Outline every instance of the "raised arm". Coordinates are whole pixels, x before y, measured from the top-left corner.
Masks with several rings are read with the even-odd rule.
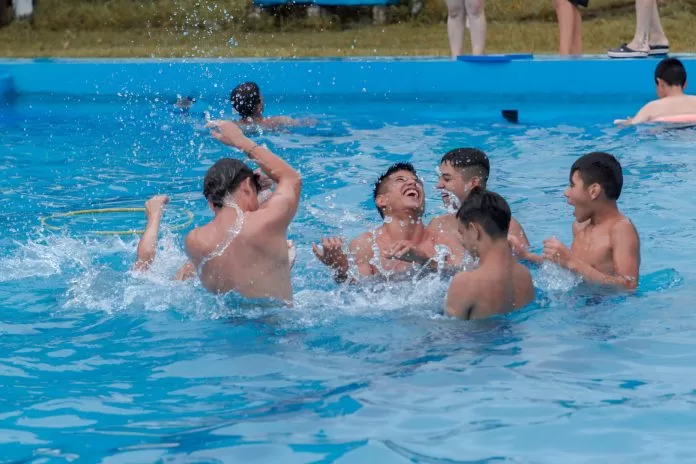
[[[301,176],[290,165],[269,150],[255,143],[246,137],[236,123],[229,121],[212,121],[208,125],[214,138],[223,143],[243,151],[251,159],[257,162],[264,173],[277,184],[273,194],[267,201],[264,208],[267,219],[283,228],[287,228],[296,213],[300,198],[301,188]]]
[[[146,228],[137,246],[137,255],[133,270],[140,271],[146,271],[155,260],[159,232],[159,228],[164,207],[169,201],[168,195],[156,195],[149,199],[145,204],[145,213],[147,220]]]

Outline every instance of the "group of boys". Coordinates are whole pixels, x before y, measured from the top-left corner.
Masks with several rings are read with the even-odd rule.
[[[437,187],[446,206],[457,210],[424,223],[425,202],[424,187],[414,167],[408,163],[395,163],[374,183],[373,202],[384,221],[381,226],[352,240],[346,249],[341,238],[324,238],[321,244],[312,244],[317,259],[331,269],[336,282],[356,284],[366,279],[399,275],[415,271],[444,269],[456,273],[450,283],[445,306],[446,314],[465,319],[478,319],[522,308],[535,299],[531,275],[524,263],[550,261],[580,275],[586,282],[629,290],[638,287],[641,245],[635,227],[616,207],[623,187],[622,167],[614,156],[597,151],[580,157],[570,168],[569,183],[564,195],[574,208],[573,243],[569,249],[554,237],[544,241],[541,255],[531,253],[523,228],[512,216],[506,199],[486,189],[491,167],[486,153],[470,147],[449,151],[440,161]],[[287,229],[300,205],[301,176],[278,156],[247,138],[239,125],[279,122],[261,115],[262,102],[258,88],[244,84],[233,91],[232,102],[243,117],[239,124],[231,121],[214,121],[208,124],[214,138],[241,151],[258,164],[261,172],[253,172],[244,162],[223,157],[206,172],[203,192],[215,217],[209,223],[188,233],[184,244],[189,260],[175,276],[180,280],[198,275],[205,289],[218,293],[235,291],[247,298],[267,298],[292,303],[290,275],[294,255],[287,239]],[[662,115],[696,114],[693,98],[683,95],[687,75],[679,61],[671,59],[662,61],[655,73],[658,93],[665,104],[649,103],[631,122],[645,121]],[[146,202],[147,227],[138,247],[137,270],[146,270],[154,259],[160,218],[168,197],[159,195]],[[239,109],[239,102],[247,102],[250,91],[256,104]],[[474,269],[469,269],[469,257],[478,262]]]

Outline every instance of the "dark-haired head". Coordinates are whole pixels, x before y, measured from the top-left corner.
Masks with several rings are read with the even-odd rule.
[[[207,172],[204,179],[204,184],[203,193],[206,199],[216,208],[220,208],[224,206],[226,197],[234,194],[240,187],[245,187],[249,190],[248,194],[255,197],[260,190],[259,176],[252,171],[246,164],[239,160],[228,158],[224,158],[217,161]]]
[[[468,170],[482,178],[482,183],[484,188],[490,172],[490,163],[488,157],[481,149],[468,148],[460,148],[451,150],[442,157],[440,164],[447,164],[457,169]]]
[[[381,217],[384,218],[384,206],[380,206],[381,202],[377,200],[380,196],[386,194],[393,185],[402,185],[415,179],[416,188],[418,195],[413,200],[422,205],[424,201],[421,181],[418,179],[417,172],[411,163],[401,162],[392,165],[379,177],[374,186],[373,193],[373,197],[376,206]]]
[[[462,203],[456,215],[462,226],[468,230],[475,225],[479,225],[482,231],[493,240],[503,239],[507,239],[511,218],[511,211],[509,205],[503,197],[495,193],[477,187],[472,189],[468,196]]]
[[[252,118],[261,115],[263,103],[259,86],[253,82],[246,82],[237,86],[232,92],[230,97],[233,107],[240,117],[244,119]]]
[[[586,190],[596,183],[600,188],[608,200],[616,200],[620,197],[623,185],[623,180],[622,167],[616,158],[608,153],[598,152],[594,152],[583,156],[576,160],[572,166],[570,172],[570,183],[573,184],[573,179],[576,172]]]
[[[677,86],[681,88],[685,88],[687,76],[686,70],[682,62],[676,58],[665,58],[658,64],[655,70],[655,83],[658,84],[660,79],[668,86]]]
[[[444,155],[440,162],[437,189],[441,189],[443,200],[448,207],[458,204],[466,198],[472,188],[479,187],[486,188],[490,170],[490,164],[487,155],[481,150],[474,148],[459,148],[450,151]],[[452,198],[452,194],[457,198],[457,202]]]

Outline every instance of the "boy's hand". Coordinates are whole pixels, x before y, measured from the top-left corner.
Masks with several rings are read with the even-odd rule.
[[[552,238],[544,241],[544,248],[542,254],[544,258],[564,267],[568,267],[568,264],[571,259],[571,255],[570,250],[566,247],[556,238]]]

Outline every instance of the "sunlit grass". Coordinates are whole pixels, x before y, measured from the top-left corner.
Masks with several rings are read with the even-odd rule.
[[[42,0],[33,25],[17,23],[0,30],[0,56],[138,57],[211,56],[229,57],[240,56],[293,56],[448,55],[444,1],[427,0],[425,14],[416,20],[382,26],[336,24],[330,17],[314,23],[286,18],[280,25],[272,26],[269,19],[251,23],[246,21],[246,4],[235,1],[210,2],[209,7],[192,6],[199,3],[191,0],[139,2],[128,0],[93,0],[89,2],[74,0]],[[555,53],[557,49],[557,27],[551,0],[488,0],[486,5],[489,21],[488,52],[518,52]],[[600,53],[631,39],[636,25],[632,2],[624,0],[594,0],[584,22],[585,53]],[[660,10],[673,51],[684,52],[696,50],[696,4],[685,0],[673,0]],[[398,16],[403,11],[395,9],[393,15]],[[230,46],[230,38],[239,45]]]

